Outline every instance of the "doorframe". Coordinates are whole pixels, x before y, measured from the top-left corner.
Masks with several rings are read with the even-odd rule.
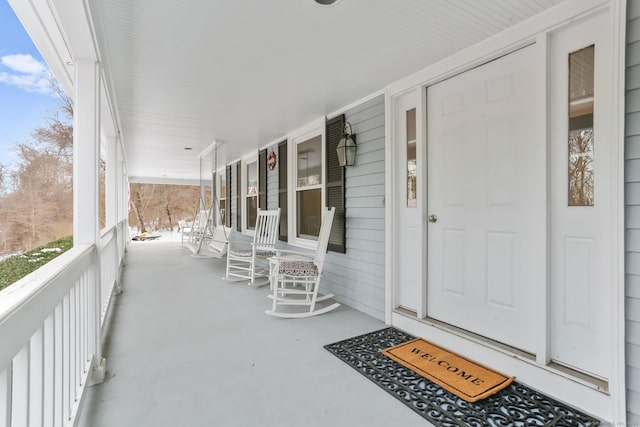
[[[387,172],[385,176],[385,225],[386,229],[385,322],[417,335],[429,336],[454,350],[476,356],[482,361],[494,363],[500,360],[518,370],[520,379],[532,386],[548,392],[569,403],[587,402],[589,411],[605,420],[620,422],[626,420],[624,273],[624,107],[626,2],[613,0],[568,0],[485,40],[389,85],[385,89],[385,167]],[[398,266],[395,254],[397,250],[396,234],[396,202],[393,195],[396,173],[393,137],[394,127],[395,97],[413,90],[417,91],[417,142],[426,146],[426,128],[425,111],[427,87],[534,43],[538,44],[538,53],[544,61],[543,67],[547,67],[547,41],[550,33],[576,22],[607,12],[610,20],[610,34],[614,57],[610,87],[612,95],[610,140],[612,191],[610,198],[612,213],[610,262],[612,267],[611,278],[611,346],[613,354],[607,393],[599,391],[578,378],[546,364],[549,360],[548,330],[549,326],[549,283],[538,292],[535,303],[548,308],[540,311],[539,327],[536,331],[538,355],[534,360],[474,337],[453,331],[425,318],[426,314],[426,283],[423,284],[421,303],[422,307],[417,316],[409,316],[396,308],[396,281]],[[548,141],[548,117],[545,117],[545,133]],[[426,197],[425,179],[421,196]],[[544,114],[548,115],[546,94]],[[540,273],[548,278],[548,270]],[[426,238],[423,247],[426,255]],[[424,199],[423,218],[426,211]],[[543,78],[547,86],[546,72]]]

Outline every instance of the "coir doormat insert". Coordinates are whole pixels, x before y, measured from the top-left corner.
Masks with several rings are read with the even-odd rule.
[[[430,380],[456,395],[469,402],[476,402],[496,393],[506,387],[513,381],[514,377],[508,377],[494,370],[471,361],[461,356],[420,338],[414,339],[382,350],[383,354],[393,360]]]
[[[482,400],[475,402],[468,402],[431,381],[382,354],[382,350],[411,340],[416,338],[394,328],[390,327],[327,345],[326,349],[402,402],[407,406],[438,427],[467,426],[514,426],[518,427],[541,426],[600,426],[599,420],[555,400],[516,381],[511,382],[506,388]]]

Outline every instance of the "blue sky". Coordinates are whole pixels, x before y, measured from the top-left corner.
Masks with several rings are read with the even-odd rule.
[[[11,165],[17,162],[12,150],[16,143],[30,141],[33,128],[45,125],[49,112],[55,109],[56,99],[50,90],[47,82],[48,70],[42,58],[6,0],[0,0],[0,164]]]

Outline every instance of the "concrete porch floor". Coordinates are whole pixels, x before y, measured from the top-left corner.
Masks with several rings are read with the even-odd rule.
[[[190,252],[174,242],[132,242],[128,248],[122,280],[123,293],[115,298],[103,353],[107,360],[107,378],[104,383],[89,388],[79,425],[83,427],[206,426],[432,426],[428,422],[324,349],[323,345],[386,327],[384,323],[344,306],[324,315],[303,319],[281,319],[263,314],[269,306],[268,287],[252,288],[243,283],[223,281],[225,260],[191,258]]]

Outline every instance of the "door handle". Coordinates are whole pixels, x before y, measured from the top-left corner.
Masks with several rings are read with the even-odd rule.
[[[437,216],[432,214],[428,216],[428,221],[432,223],[436,223],[437,221]]]

